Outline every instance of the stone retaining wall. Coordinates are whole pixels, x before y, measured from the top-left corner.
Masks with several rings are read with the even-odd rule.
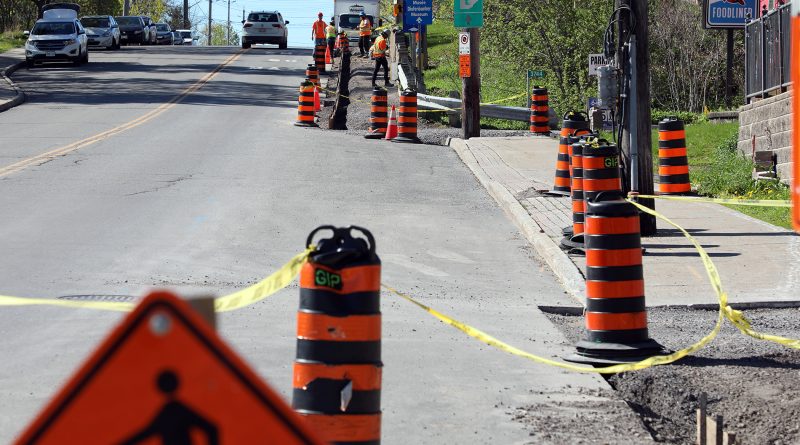
[[[739,110],[739,127],[738,150],[747,156],[753,156],[756,152],[765,151],[771,151],[777,155],[777,173],[781,180],[788,183],[791,179],[791,122],[792,118],[791,101],[792,90],[784,93],[743,106]]]

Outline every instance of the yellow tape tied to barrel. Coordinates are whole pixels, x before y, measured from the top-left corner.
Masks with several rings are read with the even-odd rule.
[[[727,295],[723,290],[718,271],[709,256],[695,238],[690,235],[687,231],[666,217],[633,201],[628,201],[644,212],[660,218],[680,230],[689,241],[693,244],[699,253],[719,302],[719,311],[715,326],[709,333],[693,345],[670,354],[661,356],[654,356],[635,363],[614,365],[599,368],[575,365],[542,357],[522,350],[498,339],[485,332],[461,322],[417,301],[411,297],[383,284],[384,288],[398,296],[414,304],[445,323],[486,344],[508,353],[540,363],[576,372],[609,374],[639,370],[658,365],[669,364],[687,356],[701,349],[714,339],[721,329],[725,314],[732,311],[727,302]]]
[[[792,208],[792,203],[788,200],[765,200],[714,198],[678,196],[656,195],[638,195],[638,198],[653,199],[660,199],[676,201],[703,203],[713,203],[731,205],[733,205],[767,207],[783,207]]]
[[[296,255],[279,269],[261,281],[244,289],[222,297],[215,298],[215,312],[224,312],[239,309],[265,299],[279,290],[284,288],[293,282],[309,255],[316,247],[310,246],[304,251]],[[135,307],[135,303],[127,302],[72,301],[68,300],[40,298],[26,298],[0,295],[0,306],[18,306],[41,305],[75,308],[116,311],[130,311]]]

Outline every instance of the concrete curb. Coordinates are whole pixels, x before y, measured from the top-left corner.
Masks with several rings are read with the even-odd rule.
[[[585,306],[585,280],[581,272],[554,240],[549,237],[531,217],[526,210],[506,187],[490,178],[481,167],[470,151],[466,141],[456,138],[450,138],[447,143],[458,155],[464,164],[469,168],[479,181],[509,217],[545,261],[570,296],[582,306]]]
[[[23,91],[18,88],[10,78],[11,75],[17,70],[21,68],[26,64],[23,60],[7,67],[0,72],[0,75],[3,79],[15,92],[15,96],[11,99],[0,102],[0,113],[24,103],[25,99],[25,95]]]

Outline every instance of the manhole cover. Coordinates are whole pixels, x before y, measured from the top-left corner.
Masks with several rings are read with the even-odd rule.
[[[73,295],[61,296],[57,299],[69,300],[84,301],[116,302],[135,302],[137,299],[137,297],[125,295],[118,295],[96,294],[91,294],[87,295]]]

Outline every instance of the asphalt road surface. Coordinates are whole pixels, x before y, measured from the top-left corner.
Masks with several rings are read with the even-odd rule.
[[[91,64],[19,70],[13,78],[28,95],[27,103],[0,115],[0,295],[55,298],[67,295],[106,294],[140,296],[154,288],[169,288],[184,294],[225,295],[263,278],[302,249],[307,234],[320,224],[360,225],[373,231],[383,263],[383,281],[443,311],[531,351],[553,358],[570,350],[568,343],[537,309],[537,305],[574,305],[450,148],[371,141],[341,133],[295,127],[297,90],[310,57],[307,50],[129,47],[116,52],[91,52]],[[499,352],[461,334],[408,303],[383,292],[383,443],[524,443],[537,434],[513,418],[517,407],[584,400],[589,392],[605,387],[598,377],[568,374]],[[118,313],[45,307],[0,308],[0,444],[11,441],[118,320]],[[220,333],[279,393],[290,397],[298,290],[296,284],[257,304],[218,317]]]

